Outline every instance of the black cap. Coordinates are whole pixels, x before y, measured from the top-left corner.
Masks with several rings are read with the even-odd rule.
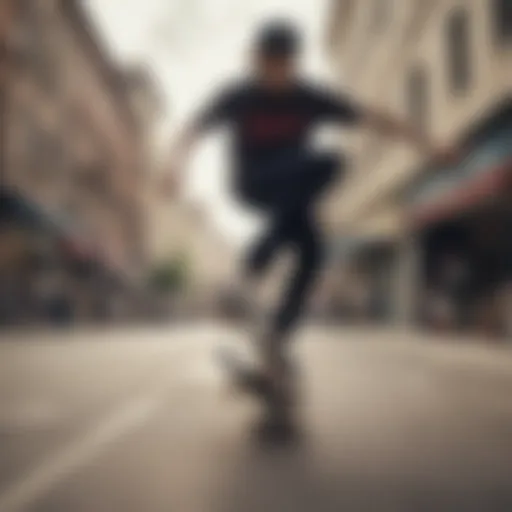
[[[258,32],[256,40],[256,48],[259,54],[266,56],[293,56],[300,50],[301,42],[301,38],[299,30],[292,23],[281,20],[274,20],[265,23]]]

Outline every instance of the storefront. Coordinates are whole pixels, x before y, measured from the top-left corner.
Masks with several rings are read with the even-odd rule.
[[[428,170],[406,190],[406,206],[411,232],[415,234],[421,249],[421,287],[417,290],[418,302],[417,319],[428,325],[453,330],[481,331],[493,335],[506,333],[510,301],[510,289],[512,282],[512,107],[508,105],[492,115],[467,138],[464,147],[468,149],[460,164],[449,168]]]
[[[79,228],[61,216],[49,212],[12,190],[1,189],[0,197],[0,325],[29,325],[51,323],[67,323],[100,317],[98,302],[104,302],[106,295],[102,289],[108,280],[105,276],[110,274],[105,269],[93,245]]]
[[[341,237],[334,248],[336,257],[332,259],[331,266],[335,266],[335,272],[331,272],[336,275],[335,290],[333,296],[334,308],[338,316],[346,320],[351,320],[364,323],[387,323],[392,321],[394,317],[394,303],[390,298],[394,296],[394,278],[398,247],[394,237],[380,236],[365,236],[359,233],[359,236]]]
[[[34,205],[12,190],[1,187],[0,192],[0,325],[22,324],[33,322],[39,315],[39,309],[34,292],[34,285],[42,256],[49,250],[48,244],[42,243],[47,239],[46,232],[47,226],[39,211]]]
[[[62,258],[62,267],[65,271],[69,290],[72,298],[74,321],[78,323],[102,323],[130,319],[130,307],[134,301],[134,288],[128,276],[121,266],[102,248],[90,240],[82,233],[82,236],[76,236],[77,231],[74,229],[75,236],[70,233],[65,237],[61,238]]]

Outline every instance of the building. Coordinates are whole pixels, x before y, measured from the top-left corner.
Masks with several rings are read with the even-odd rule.
[[[239,270],[234,246],[216,227],[204,211],[199,210],[194,216],[195,224],[192,233],[194,233],[189,247],[191,274],[192,278],[191,295],[192,303],[207,311],[212,311],[219,298],[220,293],[231,285]]]
[[[358,234],[364,240],[358,257],[361,262],[365,252],[370,254],[371,268],[386,284],[381,293],[394,298],[389,314],[405,323],[417,318],[421,307],[420,300],[434,276],[428,273],[441,265],[441,238],[452,239],[456,230],[473,248],[480,243],[471,235],[479,221],[488,226],[499,218],[503,227],[510,219],[510,178],[512,154],[511,113],[512,83],[512,4],[507,0],[333,0],[327,39],[330,62],[338,83],[350,92],[355,90],[360,101],[383,108],[415,123],[443,144],[458,144],[466,150],[464,161],[450,169],[437,169],[434,163],[405,146],[370,133],[357,134],[346,139],[352,159],[352,171],[343,191],[338,192],[331,214],[344,222],[336,229]],[[504,269],[499,277],[494,275],[495,287],[512,278],[509,270]],[[495,242],[481,241],[478,250],[483,254]],[[480,273],[484,264],[472,264],[472,274]],[[445,251],[465,251],[449,244],[444,244]],[[492,220],[483,221],[484,210]],[[452,232],[447,226],[459,225]],[[475,297],[475,304],[484,297]],[[510,251],[504,247],[497,252]]]
[[[140,65],[133,65],[122,70],[124,88],[131,105],[132,110],[137,117],[140,133],[144,166],[144,178],[140,183],[140,192],[143,198],[143,232],[139,238],[141,244],[140,251],[143,256],[143,261],[140,266],[144,275],[153,261],[153,241],[152,234],[154,223],[159,221],[154,216],[162,202],[163,197],[158,195],[160,189],[154,181],[159,175],[161,150],[158,145],[160,122],[165,116],[167,111],[162,91],[156,78],[147,67]]]
[[[166,109],[160,89],[157,82],[156,78],[147,67],[140,64],[128,66],[122,71],[124,86],[130,100],[133,112],[138,116],[142,127],[148,134],[153,134],[157,126],[157,122],[163,115]]]
[[[11,201],[30,211],[52,261],[51,267],[59,267],[59,287],[73,307],[86,318],[94,310],[107,308],[114,289],[131,285],[138,277],[143,263],[144,205],[141,185],[144,179],[144,151],[141,126],[126,90],[123,75],[111,61],[85,9],[79,0],[48,0],[44,2],[19,0],[14,3],[13,15],[7,34],[8,71],[5,88],[7,108],[3,117],[3,142],[5,149],[1,191],[11,197]],[[35,286],[38,278],[32,274],[30,284]]]
[[[186,262],[188,279],[186,290],[187,307],[195,310],[212,308],[220,293],[231,281],[236,272],[235,248],[223,234],[218,231],[206,214],[202,206],[183,198],[176,198],[170,201],[163,197],[152,201],[153,214],[152,247],[153,264],[156,268],[163,263],[181,259]]]

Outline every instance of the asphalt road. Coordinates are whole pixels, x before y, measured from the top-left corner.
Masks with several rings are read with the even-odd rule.
[[[57,512],[300,512],[304,511],[393,512],[508,512],[512,510],[512,351],[508,348],[436,340],[418,335],[318,328],[307,331],[295,348],[302,367],[303,389],[300,415],[301,441],[295,446],[281,449],[258,446],[251,433],[261,413],[258,404],[232,393],[213,355],[220,345],[243,342],[243,335],[216,327],[214,326],[139,328],[63,333],[1,334],[0,353],[0,511]]]

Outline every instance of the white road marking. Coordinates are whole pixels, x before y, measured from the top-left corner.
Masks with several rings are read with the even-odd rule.
[[[45,429],[58,423],[63,420],[63,411],[54,403],[44,400],[39,401],[32,401],[21,404],[16,404],[12,406],[2,406],[0,413],[0,429],[33,430]]]
[[[76,438],[17,480],[0,491],[0,512],[20,512],[49,492],[57,485],[95,458],[111,444],[141,427],[153,416],[166,406],[167,391],[174,385],[182,385],[189,386],[194,380],[215,379],[211,361],[205,361],[201,356],[184,360],[177,356],[190,350],[190,340],[174,343],[169,347],[175,357],[172,364],[166,367],[164,376],[156,371],[153,383],[145,386],[145,391],[112,412],[98,422],[96,426],[78,434]],[[213,336],[208,332],[193,335],[193,341],[201,343]],[[29,416],[21,419],[34,419],[34,410]],[[43,411],[36,411],[40,417]],[[172,380],[168,379],[172,374]]]
[[[137,398],[107,417],[78,441],[73,442],[51,457],[21,479],[13,484],[4,491],[0,497],[0,512],[12,512],[21,510],[49,490],[57,483],[102,451],[105,447],[121,436],[133,431],[146,422],[163,404],[163,396],[153,394]]]
[[[175,357],[172,364],[167,367],[164,375],[156,371],[153,383],[148,383],[143,392],[99,421],[95,427],[82,433],[73,441],[2,491],[0,495],[0,512],[19,512],[47,493],[58,484],[96,457],[112,443],[143,426],[148,420],[166,406],[167,393],[172,385],[189,383],[187,376],[192,373],[198,373],[197,366],[203,367],[200,358],[183,360],[180,356],[188,351],[190,343],[173,343],[171,351]],[[168,377],[172,373],[172,382]]]

